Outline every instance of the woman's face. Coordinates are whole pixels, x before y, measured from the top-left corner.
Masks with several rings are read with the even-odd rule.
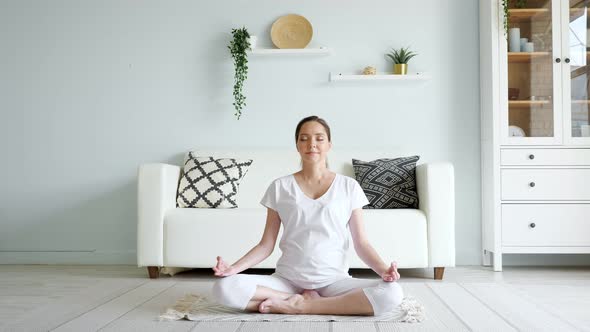
[[[327,133],[324,127],[319,123],[315,121],[311,121],[304,123],[300,130],[297,142],[297,149],[301,156],[303,162],[320,163],[325,164],[327,153],[331,148],[332,144],[328,139]]]

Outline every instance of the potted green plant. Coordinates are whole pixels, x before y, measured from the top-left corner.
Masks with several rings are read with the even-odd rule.
[[[394,66],[394,74],[398,74],[403,75],[407,74],[408,63],[410,59],[414,57],[419,54],[413,52],[409,50],[409,47],[397,49],[394,49],[389,53],[385,55],[393,62]]]
[[[247,50],[250,49],[250,35],[248,31],[245,27],[238,29],[232,29],[232,33],[233,37],[228,47],[232,56],[235,70],[233,92],[234,100],[233,104],[236,112],[235,115],[239,121],[242,114],[242,110],[246,103],[245,104],[246,97],[243,93],[243,87],[248,74],[248,65]]]

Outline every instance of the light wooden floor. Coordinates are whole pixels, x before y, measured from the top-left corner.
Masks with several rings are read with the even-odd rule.
[[[311,322],[301,323],[238,322],[202,323],[185,321],[159,322],[156,316],[188,291],[207,295],[214,279],[208,270],[199,270],[154,280],[147,279],[146,269],[127,266],[54,266],[32,265],[0,265],[0,331],[163,331],[356,331],[519,331],[590,331],[590,268],[526,268],[506,267],[504,272],[493,272],[488,267],[460,267],[446,270],[444,281],[432,281],[432,270],[402,270],[402,285],[405,291],[422,302],[426,308],[427,320],[419,324]],[[374,277],[365,270],[351,272],[356,277]]]

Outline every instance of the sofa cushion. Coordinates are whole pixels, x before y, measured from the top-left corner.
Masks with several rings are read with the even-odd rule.
[[[198,156],[194,152],[189,152],[186,157],[182,176],[179,183],[177,199],[177,206],[183,208],[234,208],[238,207],[236,202],[240,180],[244,177],[249,167],[253,161],[249,159],[245,159],[223,158],[219,159],[209,156],[204,157]]]
[[[391,159],[379,159],[369,162],[353,159],[353,166],[356,179],[363,189],[370,203],[363,208],[370,209],[418,208],[418,199],[415,170],[419,156],[406,157]]]
[[[221,256],[227,261],[233,263],[245,254],[260,241],[265,227],[266,209],[258,208],[218,209],[177,209],[168,210],[164,218],[164,265],[189,267],[208,268],[214,266],[217,254]],[[427,225],[425,215],[421,210],[411,209],[398,209],[394,210],[363,210],[367,236],[371,244],[386,262],[397,260],[402,268],[428,267]],[[279,243],[282,233],[282,227],[272,255],[255,267],[261,268],[274,268],[281,254]],[[352,242],[349,244],[349,264],[351,268],[367,268],[354,251]]]

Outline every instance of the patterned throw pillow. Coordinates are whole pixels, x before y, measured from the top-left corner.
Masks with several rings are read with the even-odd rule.
[[[358,181],[366,195],[370,203],[363,208],[370,209],[418,208],[418,200],[415,171],[419,156],[412,156],[403,158],[387,159],[380,159],[368,162],[353,159],[353,166],[356,180]]]
[[[194,152],[189,152],[185,159],[184,171],[179,184],[177,200],[177,206],[181,208],[237,208],[236,202],[240,180],[244,177],[253,160],[246,159],[216,159],[213,157],[197,157]]]

